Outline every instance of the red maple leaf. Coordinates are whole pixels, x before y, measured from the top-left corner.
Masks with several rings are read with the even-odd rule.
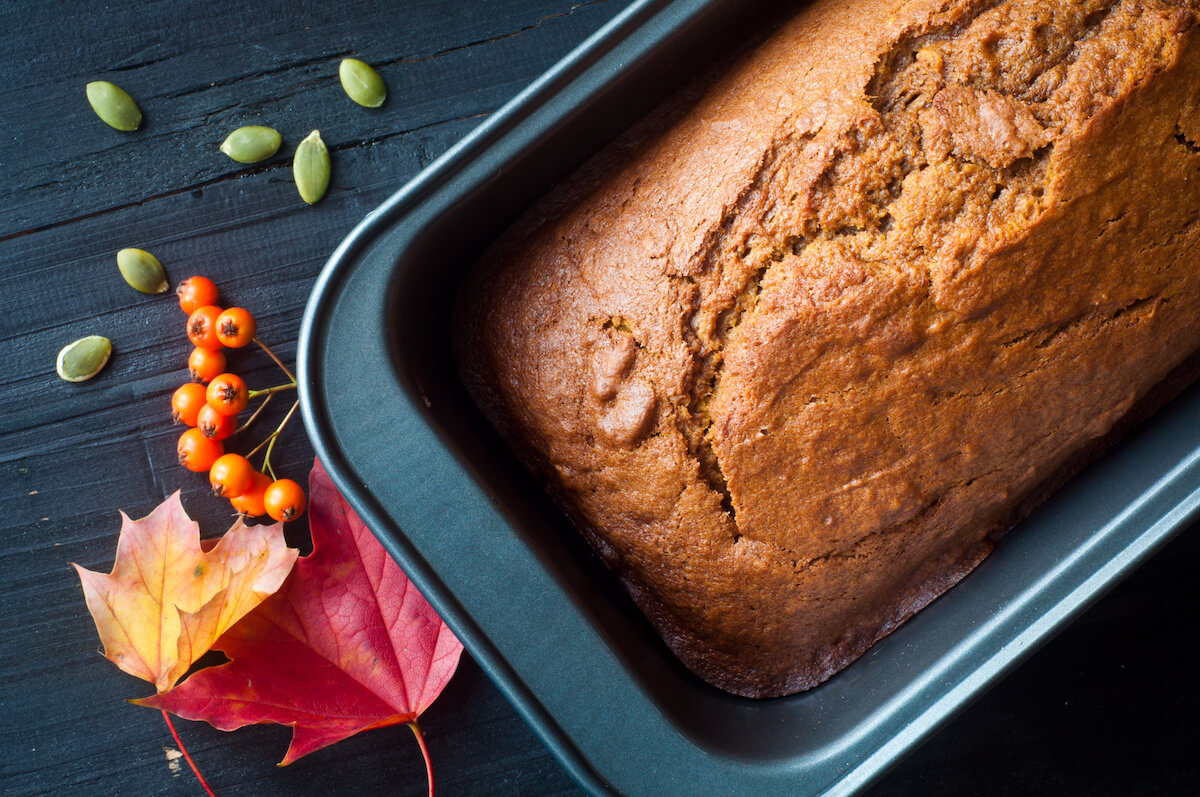
[[[310,556],[299,559],[289,579],[279,591],[222,636],[213,647],[228,655],[230,662],[199,671],[173,689],[136,703],[165,709],[181,717],[206,721],[224,731],[257,723],[289,724],[295,731],[282,765],[365,730],[403,723],[412,727],[428,763],[428,754],[416,720],[442,690],[456,669],[462,646],[337,491],[320,463],[316,461],[310,479],[310,525],[314,549]]]

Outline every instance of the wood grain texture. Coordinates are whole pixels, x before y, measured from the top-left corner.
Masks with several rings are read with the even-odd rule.
[[[7,32],[0,103],[8,129],[0,141],[0,260],[0,361],[8,370],[4,398],[17,410],[0,418],[0,505],[5,508],[0,545],[4,646],[0,653],[0,793],[196,794],[191,773],[172,769],[163,749],[174,745],[158,713],[124,703],[150,687],[120,673],[97,654],[98,641],[69,561],[105,571],[112,563],[121,508],[138,517],[180,486],[186,508],[212,535],[232,522],[227,507],[207,495],[203,479],[177,466],[167,401],[185,375],[184,318],[170,296],[147,297],[128,289],[115,270],[115,252],[128,244],[151,250],[162,260],[173,283],[199,272],[217,280],[225,300],[255,310],[261,337],[291,361],[300,320],[314,277],[334,247],[364,215],[621,8],[621,2],[434,2],[405,3],[169,3],[0,5],[0,23]],[[218,794],[425,794],[423,765],[410,733],[403,727],[367,733],[279,770],[290,731],[268,726],[225,735],[199,723],[180,722],[180,731]],[[572,783],[472,661],[464,659],[460,672],[424,720],[441,790],[448,794],[573,794]],[[326,200],[311,209],[300,202],[291,179],[290,158],[296,142],[316,127],[333,149],[334,177]],[[71,386],[54,376],[53,358],[63,344],[93,331],[111,337],[116,352],[101,377]],[[112,79],[137,97],[147,121],[135,134],[117,133],[96,120],[82,94],[86,80]],[[274,125],[286,138],[280,155],[254,167],[235,164],[216,147],[237,125]],[[337,77],[338,60],[352,54],[376,65],[392,94],[379,110],[362,109],[345,98]],[[297,424],[282,441],[277,470],[303,480],[313,454]],[[251,351],[230,356],[253,386],[279,381],[273,365]],[[277,400],[269,413],[279,419],[288,403]]]
[[[0,369],[5,410],[0,420],[0,794],[199,794],[190,772],[172,767],[163,749],[174,745],[158,713],[122,702],[150,690],[105,661],[69,562],[107,571],[114,555],[120,508],[138,517],[179,487],[187,510],[213,535],[232,522],[226,507],[208,495],[204,480],[176,465],[168,396],[185,377],[183,318],[172,298],[136,294],[118,277],[114,253],[125,245],[143,247],[160,257],[173,283],[200,272],[218,281],[226,300],[255,310],[262,337],[289,361],[312,281],[334,247],[364,215],[625,5],[625,0],[428,0],[91,2],[0,4],[0,119]],[[1180,651],[1197,626],[1199,600],[1191,572],[1200,550],[1195,527],[872,789],[873,795],[1112,794],[1200,794],[1200,770],[1193,764],[1200,696],[1192,661]],[[279,770],[289,730],[264,726],[227,734],[180,720],[180,732],[219,795],[425,795],[421,758],[406,728],[367,732]],[[448,795],[552,795],[578,790],[474,663],[465,657],[459,672],[422,721],[433,753],[440,793]],[[291,180],[290,155],[299,139],[317,127],[333,150],[334,174],[329,195],[311,209],[299,200]],[[99,378],[75,386],[56,379],[52,362],[61,345],[89,333],[113,339],[115,356]],[[84,83],[112,79],[138,99],[146,118],[141,131],[121,134],[98,122],[84,99]],[[216,147],[229,131],[244,124],[269,124],[285,136],[281,153],[264,163],[245,167],[222,156]],[[348,54],[373,63],[389,85],[389,100],[378,110],[362,109],[342,95],[336,63]],[[276,464],[287,475],[303,479],[313,455],[297,424],[283,439]],[[231,359],[255,386],[277,377],[266,359],[246,351]]]
[[[617,5],[603,0],[570,5],[542,0],[496,3],[440,2],[263,2],[219,4],[195,0],[175,3],[70,3],[37,13],[19,3],[0,8],[0,29],[21,31],[18,48],[8,54],[10,70],[0,100],[6,119],[28,120],[31,135],[7,135],[0,145],[0,160],[8,173],[0,193],[0,239],[176,194],[246,175],[287,171],[291,148],[316,127],[334,153],[368,145],[457,119],[477,118],[495,109],[550,64],[614,13]],[[110,79],[129,91],[143,109],[143,127],[132,136],[105,127],[82,100],[85,82]],[[227,133],[243,124],[269,124],[280,131],[286,143],[277,158],[249,169],[222,156],[216,148]],[[379,113],[347,102],[337,77],[337,61],[351,54],[374,65],[388,84],[392,97]],[[334,190],[361,187],[335,177]],[[396,187],[397,172],[388,170],[386,185]],[[116,191],[113,180],[117,174],[129,176]]]

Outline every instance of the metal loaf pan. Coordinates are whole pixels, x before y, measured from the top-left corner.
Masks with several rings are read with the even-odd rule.
[[[301,331],[299,361],[304,417],[315,446],[337,485],[575,780],[595,794],[849,794],[866,784],[1078,613],[1189,520],[1200,503],[1200,389],[1188,391],[1068,485],[1011,533],[973,574],[829,682],[802,695],[761,701],[733,697],[703,683],[678,663],[616,582],[481,417],[458,381],[450,351],[451,303],[469,263],[527,204],[634,121],[762,24],[761,5],[751,21],[738,0],[637,1],[364,220],[333,254],[314,288]]]

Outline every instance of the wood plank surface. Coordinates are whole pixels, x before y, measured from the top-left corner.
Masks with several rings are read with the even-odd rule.
[[[627,4],[625,0],[428,0],[87,2],[0,2],[0,119],[0,365],[4,398],[0,426],[0,794],[198,794],[193,776],[164,750],[175,747],[158,713],[123,702],[150,689],[104,660],[70,562],[108,571],[119,527],[118,508],[140,517],[177,488],[192,516],[212,535],[232,521],[227,507],[207,494],[206,480],[177,466],[169,394],[185,379],[183,317],[172,297],[138,295],[116,275],[114,252],[129,245],[151,250],[162,260],[173,283],[199,272],[217,280],[227,301],[256,310],[261,337],[292,362],[300,319],[314,278],[335,246],[368,212]],[[1200,539],[1194,527],[870,790],[872,795],[1191,795],[1200,793],[1196,722],[1200,696],[1187,646],[1200,623],[1195,575]],[[261,726],[226,735],[200,723],[177,722],[186,742],[218,795],[423,795],[426,787],[418,749],[404,727],[371,731],[278,769],[290,731]],[[447,795],[556,795],[579,791],[476,665],[465,655],[458,674],[422,720],[432,750],[440,793]],[[333,152],[334,174],[328,197],[312,208],[298,200],[289,161],[299,139],[317,127]],[[53,363],[59,347],[89,333],[111,337],[116,355],[98,379],[74,386],[56,378]],[[122,134],[99,123],[84,98],[84,84],[97,78],[115,81],[138,99],[146,119],[140,131]],[[271,124],[285,137],[278,156],[247,167],[225,158],[216,147],[230,130],[245,124]],[[379,110],[360,109],[341,93],[336,64],[347,55],[375,64],[389,87],[389,101]],[[303,480],[313,455],[297,422],[280,443],[277,469]],[[256,386],[277,379],[266,358],[241,352],[232,360]],[[297,543],[306,535],[302,524],[289,532]]]

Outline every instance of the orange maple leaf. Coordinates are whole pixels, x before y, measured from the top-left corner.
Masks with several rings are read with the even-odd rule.
[[[177,491],[145,518],[135,521],[124,515],[112,574],[97,573],[73,564],[79,574],[88,606],[104,646],[104,655],[126,672],[154,684],[159,693],[171,688],[223,632],[281,587],[296,560],[299,551],[285,547],[281,524],[248,527],[239,519],[215,546],[202,547],[198,525],[186,515]]]

